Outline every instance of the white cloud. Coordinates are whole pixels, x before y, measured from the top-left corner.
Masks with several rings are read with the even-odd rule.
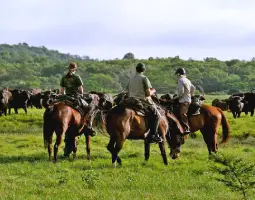
[[[70,49],[70,53],[80,54],[84,54],[95,57],[113,58],[117,57],[122,58],[124,51],[135,51],[138,56],[156,56],[160,57],[171,54],[166,52],[177,52],[178,55],[186,57],[206,57],[206,53],[210,56],[219,56],[226,59],[233,56],[237,58],[248,58],[253,57],[251,51],[255,46],[255,24],[252,22],[255,17],[255,1],[251,0],[194,0],[190,1],[184,0],[98,0],[75,0],[71,1],[55,0],[46,0],[42,1],[36,0],[5,0],[1,2],[0,25],[0,43],[12,43],[25,42],[31,45],[40,46],[53,47],[59,50]]]

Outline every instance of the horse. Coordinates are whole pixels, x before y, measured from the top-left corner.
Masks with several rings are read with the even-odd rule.
[[[193,97],[193,102],[198,102],[198,100],[201,104],[200,110],[199,114],[194,115],[190,114],[189,114],[194,107],[191,103],[188,113],[188,119],[190,128],[192,133],[198,131],[199,129],[203,136],[203,138],[207,146],[208,152],[210,155],[212,152],[216,153],[218,148],[217,139],[219,126],[222,125],[222,139],[220,143],[221,144],[225,143],[229,140],[230,136],[230,127],[227,119],[222,110],[219,108],[201,103],[205,99],[201,96],[198,95]],[[172,158],[176,158],[179,156],[180,150],[178,147],[174,148],[173,146],[172,151],[172,155],[171,153]],[[173,103],[173,101],[169,101],[169,104],[164,101],[159,101],[165,105],[168,104],[169,107],[171,107]],[[174,106],[173,114],[174,113],[177,117],[178,115],[178,107]],[[196,105],[200,103],[195,103]]]
[[[147,118],[143,115],[135,111],[135,109],[128,107],[122,104],[118,104],[109,111],[106,116],[106,129],[110,137],[109,142],[107,146],[108,151],[112,154],[112,161],[113,167],[116,167],[116,160],[119,165],[122,165],[122,160],[118,155],[123,146],[126,139],[139,139],[144,140],[144,148],[145,152],[144,154],[146,162],[150,156],[150,144],[145,138],[145,137],[149,130]],[[159,135],[161,135],[163,142],[158,144],[160,149],[162,158],[165,165],[169,165],[168,164],[165,148],[165,141],[167,141],[168,145],[171,146],[171,140],[170,131],[180,135],[184,132],[179,122],[176,117],[167,112],[162,108],[158,107],[161,115],[159,126]],[[169,127],[168,119],[171,119],[171,127]],[[118,101],[120,98],[118,95],[117,97]]]
[[[47,107],[44,113],[43,135],[45,148],[49,148],[48,149],[49,162],[51,160],[52,148],[52,141],[53,133],[56,132],[56,141],[54,147],[54,162],[58,161],[57,160],[58,149],[62,141],[63,134],[69,134],[70,140],[73,144],[72,143],[73,158],[76,158],[77,146],[77,136],[82,133],[83,128],[87,125],[87,118],[92,116],[93,117],[98,110],[99,104],[99,99],[98,95],[93,94],[93,97],[89,105],[92,107],[90,111],[85,110],[83,115],[76,109],[75,109],[69,104],[65,102],[61,101],[54,102],[51,106]],[[86,144],[87,158],[90,159],[90,136],[86,135]]]

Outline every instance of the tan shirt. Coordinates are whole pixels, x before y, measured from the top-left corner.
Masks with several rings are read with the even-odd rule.
[[[179,102],[182,103],[187,102],[191,103],[191,97],[194,93],[196,89],[194,85],[193,85],[189,79],[187,79],[185,75],[181,75],[179,79],[178,80],[178,94]]]
[[[145,76],[139,73],[135,73],[137,74],[131,78],[128,85],[127,90],[128,88],[128,95],[129,97],[133,97],[143,99],[145,99],[145,90],[149,88],[152,88],[151,84],[148,78]]]

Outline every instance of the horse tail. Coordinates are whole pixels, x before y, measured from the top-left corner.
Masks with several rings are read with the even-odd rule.
[[[218,109],[218,110],[221,114],[222,118],[221,121],[222,125],[222,129],[223,137],[221,142],[220,143],[220,144],[225,143],[229,140],[230,136],[230,127],[227,119],[226,118],[226,117],[221,109]]]
[[[44,113],[44,118],[43,131],[44,147],[47,148],[49,143],[50,138],[52,138],[51,133],[49,131],[51,130],[52,118],[53,111],[53,107],[50,107],[46,109]]]

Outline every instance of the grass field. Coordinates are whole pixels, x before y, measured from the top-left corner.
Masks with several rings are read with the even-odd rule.
[[[239,200],[243,198],[241,193],[232,191],[221,182],[215,180],[218,176],[214,171],[215,163],[208,156],[207,149],[199,132],[196,133],[197,137],[194,139],[189,138],[183,146],[180,158],[176,160],[172,160],[168,155],[169,166],[164,165],[157,145],[152,145],[151,152],[151,156],[148,162],[144,161],[143,141],[126,141],[123,148],[120,153],[123,163],[123,167],[112,168],[110,153],[105,149],[109,139],[107,135],[99,135],[92,138],[91,151],[92,161],[86,160],[84,137],[79,138],[78,154],[76,160],[71,159],[65,159],[61,158],[63,143],[59,152],[60,157],[59,162],[55,164],[48,161],[47,149],[44,149],[42,134],[42,118],[43,110],[30,109],[26,116],[21,109],[19,115],[4,116],[0,117],[0,199],[110,199],[147,199],[206,200],[224,199],[229,200]],[[225,145],[219,147],[219,153],[232,156],[235,158],[241,158],[251,163],[255,163],[255,117],[245,116],[243,113],[240,119],[234,119],[230,113],[225,112],[229,121],[231,129],[231,140]],[[255,199],[255,194],[250,191],[249,195],[250,199]],[[206,103],[210,103],[214,96],[209,96]],[[169,154],[169,148],[166,153]]]

